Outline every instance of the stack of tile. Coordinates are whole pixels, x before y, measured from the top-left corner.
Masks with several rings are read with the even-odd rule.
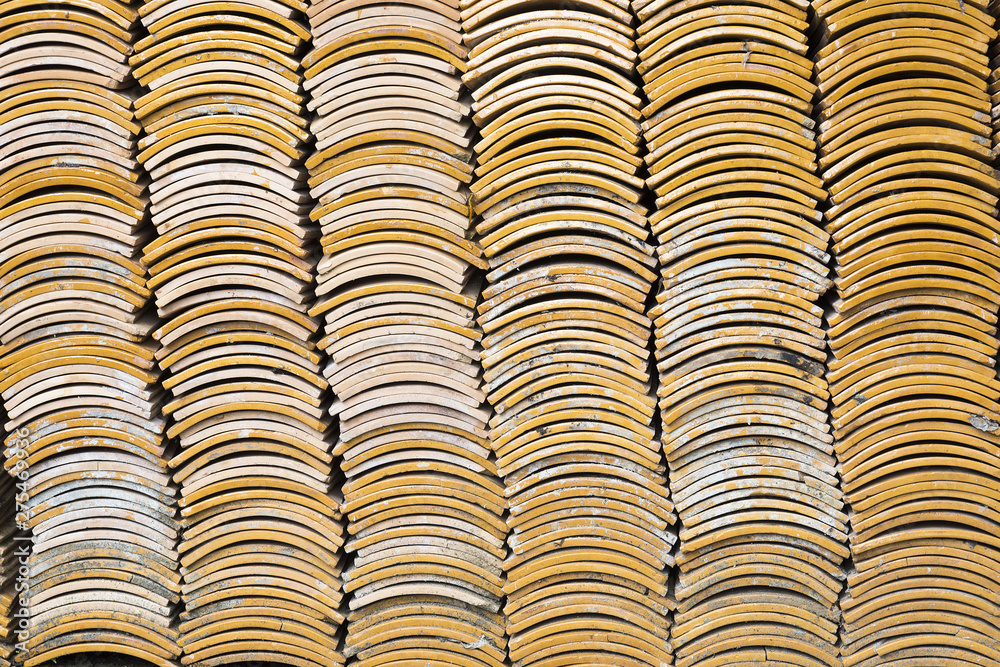
[[[879,5],[843,0],[816,3],[824,39],[817,56],[820,102],[820,165],[831,199],[826,225],[834,240],[837,296],[827,323],[834,358],[828,363],[833,422],[845,496],[850,506],[853,566],[843,604],[843,663],[859,667],[905,664],[1000,664],[996,638],[1000,629],[1000,512],[998,439],[997,310],[1000,299],[1000,257],[996,203],[1000,185],[992,169],[988,45],[996,36],[984,2],[924,5]]]
[[[338,499],[332,495],[332,443],[325,390],[314,339],[320,325],[306,313],[311,296],[314,262],[307,247],[316,230],[309,220],[302,162],[307,141],[298,53],[309,34],[300,21],[305,5],[298,2],[189,2],[185,0],[151,0],[139,12],[150,36],[139,41],[132,62],[137,79],[149,92],[136,101],[136,112],[146,131],[138,157],[150,174],[150,210],[159,236],[144,249],[157,308],[165,323],[153,334],[161,346],[156,355],[172,398],[163,408],[173,419],[166,435],[180,440],[180,451],[170,462],[182,494],[183,535],[180,545],[185,610],[181,617],[182,663],[209,666],[254,660],[329,667],[344,663],[338,650],[342,595],[340,579],[342,537]]]
[[[988,90],[991,100],[991,111],[993,148],[995,153],[1000,145],[1000,40],[992,40],[988,47],[989,62],[992,72],[990,77]],[[992,0],[988,3],[987,12],[988,16],[996,17],[1000,16],[1000,0]]]
[[[643,313],[656,271],[641,195],[638,98],[632,78],[636,56],[627,2],[599,2],[573,9],[539,9],[479,0],[462,7],[470,67],[464,78],[474,94],[473,118],[480,129],[473,207],[490,269],[479,309],[487,396],[496,414],[488,423],[510,507],[511,555],[505,564],[510,657],[514,665],[600,664],[659,665],[670,663],[667,570],[671,565],[673,511],[652,426],[656,402],[651,390],[649,342],[651,323]]]
[[[25,488],[18,495],[27,509],[20,518],[34,536],[21,594],[30,626],[21,659],[31,666],[87,650],[123,653],[166,667],[180,654],[173,622],[180,589],[176,548],[176,502],[164,455],[162,404],[149,336],[154,321],[148,312],[149,291],[138,255],[149,230],[144,225],[145,185],[132,155],[139,129],[130,110],[128,57],[137,13],[125,3],[111,0],[102,3],[46,2],[7,3],[0,8],[2,59],[0,94],[0,390],[6,411],[6,467]],[[24,542],[4,546],[4,572],[20,563],[10,559]],[[15,593],[7,588],[1,605],[8,611]],[[4,501],[12,502],[14,487],[4,484]],[[13,518],[8,504],[2,516]]]
[[[488,445],[478,354],[480,334],[473,321],[479,283],[475,276],[485,265],[478,247],[470,241],[467,185],[472,176],[470,147],[472,132],[460,76],[465,67],[457,4],[446,2],[324,0],[309,7],[315,49],[304,58],[317,151],[308,161],[311,191],[318,204],[311,217],[321,225],[324,257],[319,266],[316,315],[324,317],[326,337],[320,343],[331,359],[324,371],[337,398],[330,411],[339,417],[344,474],[344,511],[350,520],[347,550],[356,554],[344,588],[352,594],[345,654],[357,657],[356,665],[421,664],[504,665],[506,645],[500,607],[505,530],[502,518],[506,505]]]
[[[670,486],[681,521],[677,610],[672,640],[678,667],[719,664],[836,665],[840,562],[847,556],[845,519],[826,408],[830,397],[824,375],[825,341],[819,297],[828,289],[827,236],[819,227],[818,203],[826,197],[816,170],[811,100],[814,94],[806,40],[808,2],[689,3],[656,1],[632,4],[639,18],[640,70],[650,104],[644,109],[650,186],[657,198],[651,227],[658,238],[663,287],[653,307],[665,452],[670,470]]]

